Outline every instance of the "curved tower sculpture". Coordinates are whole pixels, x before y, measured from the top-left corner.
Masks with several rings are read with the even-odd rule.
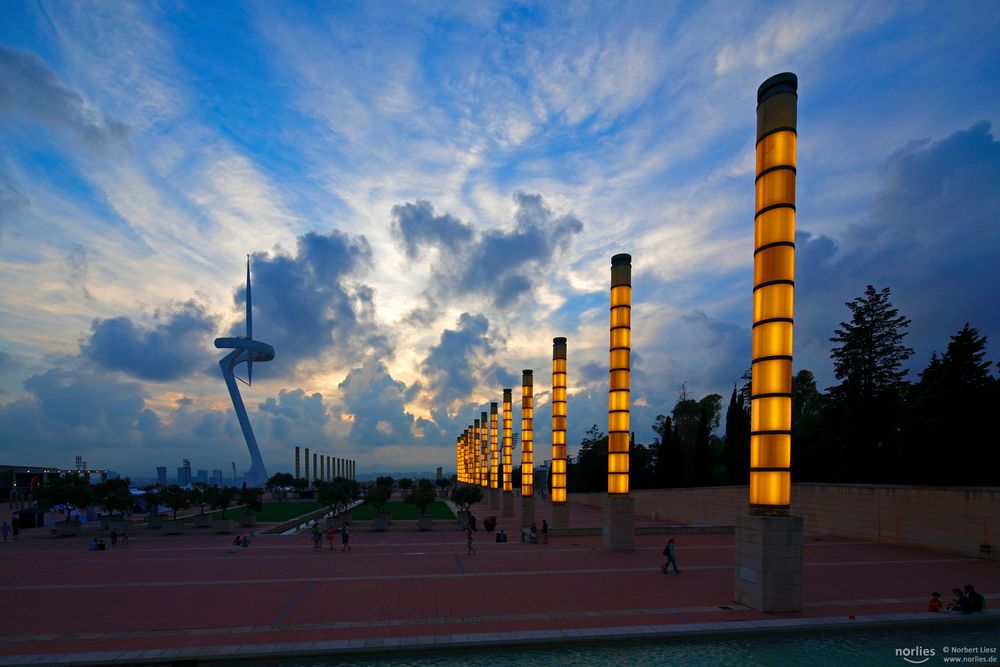
[[[251,465],[244,478],[246,486],[252,488],[263,488],[267,480],[267,473],[241,397],[236,382],[234,371],[236,366],[241,363],[247,363],[247,386],[252,385],[252,366],[254,362],[263,362],[272,360],[276,353],[271,345],[252,339],[252,306],[251,293],[250,260],[248,255],[247,262],[246,312],[246,337],[222,337],[214,340],[215,348],[232,350],[219,363],[250,454]],[[308,477],[308,450],[306,450],[306,469]]]

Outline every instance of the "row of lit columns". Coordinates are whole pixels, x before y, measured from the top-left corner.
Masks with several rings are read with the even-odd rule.
[[[316,481],[332,481],[337,478],[355,480],[355,461],[313,452],[310,467],[310,448],[304,448],[304,458],[300,459],[300,446],[294,446],[294,461],[295,479],[304,479],[309,483]]]

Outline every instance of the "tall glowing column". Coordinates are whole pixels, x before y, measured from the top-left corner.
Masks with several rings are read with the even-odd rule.
[[[473,426],[473,443],[474,455],[476,463],[476,472],[474,484],[482,486],[483,463],[481,455],[482,451],[481,446],[481,427],[479,419],[474,419]]]
[[[491,509],[499,509],[500,505],[500,489],[499,432],[498,405],[495,401],[490,403],[490,424],[489,459],[490,463],[489,472],[489,500]]]
[[[629,495],[630,377],[631,319],[631,255],[619,254],[611,259],[609,398],[608,437],[608,494],[604,510],[603,543],[606,548],[612,550],[634,550],[634,500]]]
[[[481,425],[480,453],[482,464],[482,470],[481,485],[484,489],[484,499],[487,495],[489,486],[489,424],[487,412],[482,412],[480,421]]]
[[[757,100],[753,314],[751,398],[751,434],[749,500],[749,514],[737,517],[736,534],[737,562],[734,599],[741,604],[767,612],[794,611],[801,610],[802,549],[804,528],[802,518],[790,516],[791,403],[793,322],[797,108],[797,76],[783,72],[767,79],[758,89]]]
[[[318,453],[313,453],[313,481],[317,481],[319,478],[318,457]]]
[[[533,472],[533,370],[522,370],[522,406],[521,453],[521,520],[522,528],[528,528],[534,521]]]
[[[512,469],[512,388],[503,388],[502,439],[502,516],[509,517],[513,516]]]
[[[305,448],[304,453],[304,457],[305,463],[304,468],[305,478],[307,485],[311,484],[310,469],[310,452],[309,448]]]
[[[552,444],[551,467],[552,489],[551,493],[552,505],[552,527],[567,527],[569,523],[569,513],[566,501],[567,470],[566,445],[567,411],[567,339],[563,337],[553,338],[552,391]]]
[[[300,471],[300,446],[295,446],[294,458],[295,470],[295,478],[296,480],[301,478]]]

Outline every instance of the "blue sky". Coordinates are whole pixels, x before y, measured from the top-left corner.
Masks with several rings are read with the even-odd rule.
[[[5,6],[0,21],[0,449],[7,463],[69,466],[75,456],[140,477],[189,457],[197,469],[247,465],[247,457],[219,371],[213,337],[242,332],[244,256],[254,255],[255,337],[275,345],[276,359],[255,369],[254,387],[243,391],[269,469],[287,469],[293,445],[359,460],[359,469],[430,469],[453,464],[454,437],[528,368],[535,368],[537,458],[545,458],[551,338],[569,338],[571,453],[590,424],[606,425],[609,257],[622,251],[633,254],[634,430],[646,442],[656,415],[670,411],[682,382],[693,394],[728,393],[749,365],[753,227],[753,152],[756,87],[776,71],[795,71],[800,78],[796,367],[813,370],[822,387],[833,384],[828,338],[866,284],[892,288],[894,303],[909,317],[914,375],[966,321],[988,336],[993,360],[999,355],[1000,201],[1000,14],[992,3],[290,3],[17,3]]]

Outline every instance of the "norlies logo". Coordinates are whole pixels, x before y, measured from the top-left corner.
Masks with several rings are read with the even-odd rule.
[[[898,648],[894,650],[897,657],[901,657],[907,662],[913,664],[922,664],[927,662],[931,657],[935,656],[936,652],[934,648],[927,648],[920,646],[916,646],[911,648]]]

